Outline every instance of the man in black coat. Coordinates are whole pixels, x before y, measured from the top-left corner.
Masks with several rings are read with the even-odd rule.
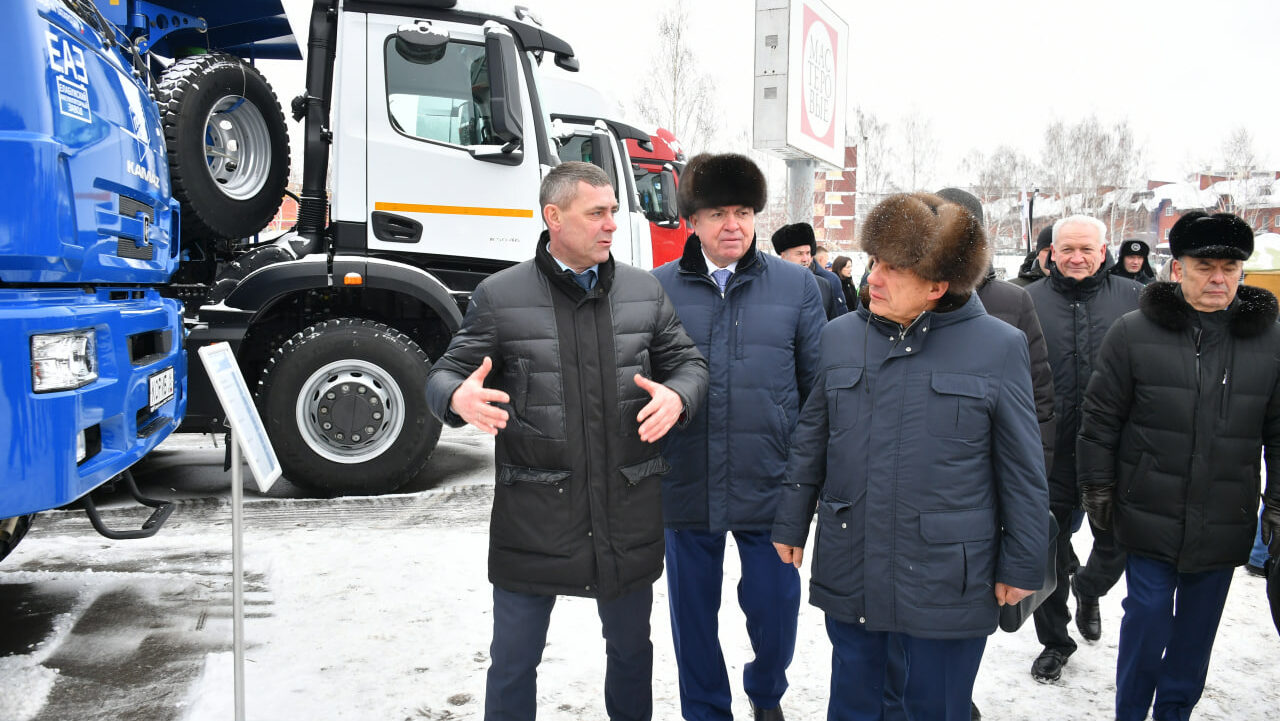
[[[1120,630],[1116,683],[1116,718],[1122,721],[1189,719],[1203,691],[1213,642],[1235,567],[1247,561],[1256,531],[1261,450],[1265,449],[1267,476],[1261,534],[1274,552],[1280,549],[1280,338],[1276,298],[1267,290],[1239,285],[1243,261],[1252,253],[1254,238],[1250,225],[1232,214],[1195,211],[1182,216],[1170,231],[1173,283],[1153,283],[1142,292],[1141,311],[1126,314],[1107,334],[1085,397],[1083,426],[1078,441],[1079,478],[1085,509],[1098,527],[1114,526],[1116,540],[1127,553],[1125,611]]]
[[[1038,235],[1035,249],[1028,253],[1019,269],[1018,275],[1010,281],[1016,285],[1025,287],[1048,276],[1051,257],[1052,233],[1053,226],[1045,226]]]
[[[817,280],[827,321],[843,315],[850,310],[846,304],[843,288],[838,277],[818,262],[816,237],[812,225],[804,222],[785,225],[775,231],[771,237],[773,247],[780,258],[809,269]]]
[[[1111,274],[1134,280],[1142,285],[1146,286],[1155,280],[1155,272],[1149,262],[1149,255],[1150,249],[1147,243],[1136,239],[1130,239],[1124,241],[1121,245],[1119,253],[1119,260],[1111,270]]]
[[[491,276],[476,288],[463,324],[429,374],[426,394],[433,414],[453,427],[468,423],[495,436],[496,480],[489,543],[489,577],[494,586],[494,626],[485,701],[485,721],[532,721],[536,713],[536,677],[552,609],[558,594],[596,598],[607,650],[605,704],[610,720],[649,721],[652,715],[650,618],[653,582],[662,574],[664,549],[660,478],[668,469],[655,444],[679,421],[695,414],[707,387],[707,364],[683,328],[659,283],[649,273],[613,261],[610,251],[616,203],[607,175],[591,164],[569,162],[552,169],[542,183],[540,201],[548,231],[543,233],[535,258]]]
[[[1072,575],[1075,557],[1070,543],[1073,511],[1080,506],[1076,477],[1075,438],[1080,427],[1080,405],[1105,333],[1120,316],[1136,308],[1140,284],[1109,274],[1105,224],[1090,216],[1072,216],[1058,220],[1052,227],[1052,264],[1049,277],[1027,286],[1048,345],[1049,362],[1053,370],[1056,431],[1055,452],[1049,478],[1051,508],[1059,527],[1057,589],[1034,613],[1037,635],[1044,648],[1033,664],[1031,673],[1039,682],[1056,681],[1077,645],[1068,633],[1068,593],[1076,592],[1076,627],[1086,640],[1097,641],[1101,634],[1099,597],[1107,592],[1124,572],[1124,561],[1108,531],[1093,527],[1094,547],[1087,564]]]

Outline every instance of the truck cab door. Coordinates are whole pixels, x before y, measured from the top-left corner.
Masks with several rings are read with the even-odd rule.
[[[507,29],[495,23],[481,25],[439,20],[423,21],[370,13],[365,36],[366,93],[366,192],[363,206],[368,251],[519,262],[533,257],[543,222],[537,204],[542,172],[534,133],[535,123],[523,66],[524,60]]]
[[[619,208],[615,218],[618,228],[614,234],[613,255],[615,260],[646,269],[652,268],[652,255],[647,221],[641,211],[630,169],[630,161],[623,143],[602,123],[592,126],[570,124],[555,120],[553,133],[559,146],[558,153],[561,161],[580,161],[600,166],[610,179]]]

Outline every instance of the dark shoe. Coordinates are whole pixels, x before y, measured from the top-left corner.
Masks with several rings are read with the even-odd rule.
[[[1089,641],[1098,641],[1101,636],[1101,625],[1099,601],[1097,597],[1086,596],[1079,593],[1073,577],[1072,584],[1072,592],[1076,599],[1076,609],[1075,620],[1078,629],[1083,638]]]
[[[754,721],[785,721],[783,712],[780,706],[769,709],[762,709],[755,707],[754,702],[749,701],[753,714]]]
[[[1247,563],[1244,568],[1248,574],[1258,577],[1266,578],[1267,574],[1265,567],[1255,565],[1251,563]]]
[[[975,703],[971,699],[971,721],[980,721],[981,717],[981,713]]]
[[[1046,683],[1056,681],[1060,678],[1062,671],[1068,660],[1068,656],[1057,650],[1046,648],[1033,663],[1031,674],[1035,680]]]

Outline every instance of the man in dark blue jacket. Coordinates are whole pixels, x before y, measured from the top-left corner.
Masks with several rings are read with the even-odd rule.
[[[787,482],[780,497],[772,537],[780,558],[799,567],[815,507],[818,515],[809,600],[824,611],[833,648],[829,721],[880,720],[890,654],[901,648],[905,677],[887,680],[902,687],[907,719],[968,719],[972,689],[988,636],[997,628],[999,605],[1015,603],[1043,585],[1044,552],[1048,542],[1048,498],[1025,334],[986,313],[973,291],[989,267],[988,247],[981,227],[968,211],[933,194],[893,195],[873,209],[864,224],[862,244],[875,263],[868,280],[868,301],[857,312],[831,322],[823,332],[819,381],[804,407],[792,444]]]
[[[681,177],[679,205],[694,231],[681,258],[654,270],[689,334],[708,361],[710,380],[705,407],[684,428],[673,429],[664,440],[664,454],[672,468],[663,481],[662,499],[666,532],[666,569],[674,646],[679,671],[682,714],[692,721],[731,721],[731,691],[717,633],[726,533],[732,531],[743,567],[738,595],[756,656],[744,669],[743,683],[756,719],[783,720],[780,700],[787,687],[786,672],[794,650],[800,594],[798,572],[779,560],[768,539],[779,489],[784,479],[788,449],[799,411],[817,372],[818,338],[825,320],[816,278],[808,270],[757,251],[754,229],[755,214],[767,203],[764,176],[744,155],[701,155],[692,158]]]
[[[809,269],[818,280],[819,289],[827,320],[831,320],[848,312],[841,283],[836,275],[823,267],[816,259],[817,245],[812,224],[800,222],[782,226],[773,233],[771,241],[775,251],[780,258]]]

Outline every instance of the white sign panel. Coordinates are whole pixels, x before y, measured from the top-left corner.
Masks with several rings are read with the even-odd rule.
[[[820,0],[791,0],[789,28],[787,145],[838,167],[844,164],[846,87],[848,72],[848,26]]]
[[[282,474],[282,470],[246,385],[230,346],[224,341],[199,348],[199,353],[213,388],[231,425],[232,432],[251,469],[260,491],[265,493]]]

